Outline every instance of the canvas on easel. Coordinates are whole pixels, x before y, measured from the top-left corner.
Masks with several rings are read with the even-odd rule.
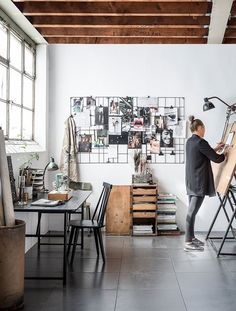
[[[217,192],[222,195],[226,195],[235,172],[236,168],[236,133],[236,121],[228,126],[224,140],[225,143],[230,143],[229,150],[226,160],[222,163],[218,164],[215,163],[212,165],[215,183],[215,187]]]

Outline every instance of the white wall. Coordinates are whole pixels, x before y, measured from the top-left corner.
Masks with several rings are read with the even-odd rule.
[[[236,46],[232,45],[102,45],[49,45],[50,85],[49,138],[49,150],[59,162],[64,130],[64,121],[69,116],[70,110],[69,97],[74,96],[115,96],[183,96],[186,100],[186,115],[193,114],[204,121],[207,129],[206,138],[213,146],[218,142],[222,132],[225,116],[225,107],[219,102],[215,102],[216,109],[210,112],[202,113],[203,97],[216,95],[231,104],[236,100],[236,93],[234,84],[236,68]],[[116,165],[108,164],[92,165],[84,164],[80,166],[81,180],[92,182],[94,189],[91,201],[96,199],[101,188],[102,181],[107,181],[113,184],[130,184],[133,169],[131,164]],[[180,228],[184,227],[187,199],[184,182],[184,165],[162,164],[152,165],[154,175],[158,180],[160,190],[173,193],[178,196],[180,205],[178,216]],[[217,198],[207,198],[200,210],[196,225],[196,230],[207,230],[218,205]],[[225,228],[223,216],[217,224],[216,229],[220,230]],[[59,221],[50,221],[50,228],[56,228]]]

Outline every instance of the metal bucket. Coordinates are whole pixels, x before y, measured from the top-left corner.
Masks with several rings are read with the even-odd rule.
[[[18,310],[24,307],[24,269],[25,247],[25,222],[21,220],[15,220],[15,226],[11,227],[5,226],[0,227],[0,311],[14,310]]]

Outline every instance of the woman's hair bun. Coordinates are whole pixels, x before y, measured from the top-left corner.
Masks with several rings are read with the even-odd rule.
[[[189,118],[190,123],[194,123],[193,122],[195,118],[193,115],[190,115]]]

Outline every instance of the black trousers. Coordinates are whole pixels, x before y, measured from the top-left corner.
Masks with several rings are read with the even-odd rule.
[[[189,198],[189,206],[187,215],[186,220],[186,224],[185,241],[187,242],[191,242],[194,237],[194,231],[195,219],[196,215],[200,208],[204,199],[204,196],[198,196],[190,195]]]

